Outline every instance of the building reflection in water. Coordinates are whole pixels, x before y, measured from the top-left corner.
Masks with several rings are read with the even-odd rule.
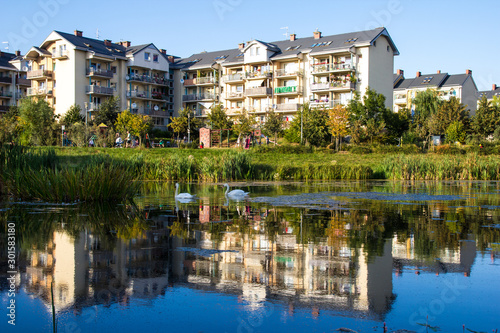
[[[357,247],[352,246],[353,219],[348,211],[327,212],[310,214],[305,221],[307,210],[303,209],[278,214],[278,208],[254,207],[243,204],[214,206],[204,202],[200,206],[188,205],[169,210],[148,207],[144,209],[150,227],[125,237],[107,229],[106,234],[84,230],[73,236],[62,227],[52,233],[43,250],[32,250],[26,254],[27,260],[23,282],[28,291],[42,298],[49,309],[50,302],[50,284],[54,282],[54,301],[57,311],[71,310],[77,313],[86,307],[101,304],[108,305],[116,303],[127,307],[133,298],[151,302],[171,287],[180,286],[235,295],[250,311],[264,307],[266,301],[278,301],[288,307],[287,316],[293,316],[297,308],[308,309],[313,318],[321,316],[322,311],[329,310],[380,320],[384,318],[396,296],[393,292],[393,269],[396,277],[403,274],[404,268],[438,273],[461,272],[469,276],[476,253],[476,245],[473,239],[460,242],[458,249],[440,248],[439,258],[430,260],[417,255],[414,234],[404,237],[395,235],[381,240],[379,251],[374,256],[363,242]],[[306,228],[320,220],[329,222],[314,242],[306,239]],[[358,218],[365,222],[370,218],[362,214]]]

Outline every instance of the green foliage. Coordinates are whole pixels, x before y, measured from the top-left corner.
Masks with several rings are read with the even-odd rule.
[[[53,110],[45,100],[41,99],[26,99],[21,100],[21,104],[19,107],[19,111],[20,143],[24,145],[37,145],[41,146],[46,145],[51,145],[55,143],[56,131],[56,119]]]
[[[19,113],[17,108],[12,108],[0,118],[0,144],[5,142],[9,142],[13,143],[17,141],[19,134]]]
[[[177,139],[179,139],[179,134],[183,133],[187,135],[187,130],[189,125],[190,131],[190,135],[194,135],[197,134],[202,124],[201,120],[193,115],[193,111],[188,108],[184,108],[179,110],[179,116],[170,118],[171,122],[169,125],[173,132],[177,134]]]
[[[495,130],[500,127],[500,107],[496,104],[490,103],[484,95],[479,102],[478,108],[471,122],[471,127],[474,132],[475,133],[485,138],[495,133]]]
[[[118,115],[120,111],[119,102],[119,98],[114,96],[105,100],[100,106],[99,110],[94,113],[93,116],[94,118],[90,125],[94,124],[99,125],[103,123],[109,127],[107,128],[114,128]]]
[[[85,118],[81,113],[82,111],[80,106],[75,104],[70,107],[66,113],[59,122],[62,125],[70,126],[76,123],[85,123]]]
[[[415,111],[412,120],[411,127],[412,131],[418,135],[422,140],[426,140],[430,136],[429,130],[428,121],[432,115],[437,114],[441,101],[438,97],[437,92],[428,88],[427,90],[422,92],[418,92],[416,96],[413,100],[413,104],[415,105]]]
[[[468,127],[469,121],[469,113],[466,109],[464,105],[455,97],[451,97],[448,101],[441,102],[436,113],[432,114],[428,120],[428,129],[430,134],[435,135],[444,135],[449,127],[453,122],[460,122],[464,131]],[[461,141],[465,141],[465,137],[461,140]]]
[[[116,131],[124,133],[128,131],[132,134],[131,135],[139,137],[139,144],[142,144],[142,139],[149,130],[153,127],[152,120],[149,116],[145,115],[131,114],[129,110],[125,110],[118,115],[115,125]]]
[[[446,130],[446,141],[451,143],[458,142],[462,143],[465,141],[466,135],[465,127],[462,122],[458,121],[455,121],[450,124]]]
[[[244,135],[250,134],[253,130],[256,123],[255,119],[249,115],[247,111],[244,108],[242,111],[237,113],[236,116],[232,129],[237,134],[239,138]]]
[[[267,136],[273,136],[274,138],[274,145],[276,145],[278,135],[282,133],[283,132],[283,128],[284,122],[282,115],[271,110],[271,111],[267,113],[266,117],[266,121],[263,125],[262,127],[263,133]]]

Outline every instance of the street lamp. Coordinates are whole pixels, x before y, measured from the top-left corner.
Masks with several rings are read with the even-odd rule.
[[[88,102],[86,102],[84,103],[85,111],[85,124],[87,128],[88,120]]]
[[[188,143],[190,143],[190,111],[188,108],[188,130],[187,128],[188,136]]]

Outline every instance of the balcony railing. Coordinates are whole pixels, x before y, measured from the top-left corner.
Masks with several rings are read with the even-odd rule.
[[[240,81],[241,81],[245,78],[244,77],[242,73],[237,73],[235,74],[227,75],[223,76],[223,82]]]
[[[52,76],[52,71],[40,69],[41,70],[36,70],[28,71],[27,74],[27,78],[30,79],[49,78],[53,77]]]
[[[97,69],[93,67],[89,67],[91,68],[87,68],[87,70],[86,74],[89,76],[98,76],[103,77],[112,78],[114,74],[112,70]]]
[[[146,99],[150,97],[149,96],[148,92],[144,91],[137,91],[133,90],[133,91],[128,90],[127,93],[127,97],[130,98],[142,98]]]
[[[113,95],[114,91],[114,89],[109,87],[105,87],[93,85],[86,87],[86,93],[89,94],[94,94],[109,95]]]
[[[356,70],[354,66],[348,63],[335,63],[331,64],[328,63],[324,64],[313,64],[312,67],[312,73],[334,72],[337,71],[351,71]]]
[[[277,104],[276,107],[276,111],[282,112],[291,111],[298,111],[300,108],[300,104],[294,103],[285,103],[281,104]]]
[[[31,86],[31,81],[27,79],[23,78],[17,78],[16,80],[16,84],[18,85],[27,86]]]
[[[193,79],[184,79],[184,81],[183,85],[186,86],[191,86],[196,85],[196,80],[195,78]]]
[[[226,110],[226,114],[229,115],[235,115],[242,112],[243,110],[243,108],[239,107],[241,108],[229,108]]]
[[[28,88],[27,90],[27,94],[28,96],[45,95],[51,95],[52,93],[52,89],[42,88]]]
[[[4,83],[11,84],[12,82],[12,78],[10,77],[0,77],[0,83]]]
[[[253,72],[246,72],[245,77],[248,79],[266,78],[270,78],[272,77],[272,73],[267,71],[262,72],[260,71],[255,71]]]
[[[200,85],[203,84],[214,84],[216,81],[214,77],[198,77],[196,80],[196,84]]]
[[[52,58],[57,59],[67,59],[69,54],[69,51],[67,50],[60,50],[52,54]]]
[[[279,87],[275,87],[274,91],[276,95],[277,94],[301,94],[302,92],[301,86],[283,86]]]
[[[264,87],[256,87],[252,88],[247,88],[245,92],[245,96],[258,96],[262,95],[267,96],[272,94],[272,88]]]
[[[13,96],[12,92],[8,91],[0,91],[0,97],[2,97],[11,98]]]
[[[243,92],[228,92],[226,98],[231,99],[245,98],[244,97],[244,96]]]
[[[341,100],[314,100],[313,102],[312,100],[309,104],[311,108],[331,108],[337,105],[342,105]]]
[[[161,85],[169,85],[170,81],[164,77],[155,75],[151,76],[152,75],[142,74],[129,74],[125,77],[127,81],[132,81],[149,83]]]
[[[213,100],[215,99],[215,95],[214,94],[206,93],[202,93],[200,94],[191,94],[183,95],[182,97],[182,101],[185,102],[193,101],[208,100]]]
[[[342,81],[336,81],[321,83],[315,83],[311,84],[311,90],[313,91],[324,90],[328,90],[349,89],[354,89],[354,83],[349,80],[346,80],[346,82]]]
[[[302,74],[303,73],[298,70],[293,70],[279,69],[275,71],[275,76],[277,77],[294,76],[301,76]]]
[[[89,112],[94,111],[98,111],[100,108],[101,104],[97,103],[93,103],[93,102],[89,104],[88,112],[89,110]]]
[[[0,105],[0,110],[1,112],[5,112],[9,111],[10,107],[9,105]]]

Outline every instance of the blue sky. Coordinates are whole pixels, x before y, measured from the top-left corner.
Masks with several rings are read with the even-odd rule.
[[[471,69],[477,86],[481,90],[490,90],[493,83],[500,85],[500,42],[498,36],[500,24],[500,1],[461,1],[429,0],[411,1],[404,0],[314,1],[292,0],[283,1],[245,0],[189,0],[179,1],[143,0],[139,1],[89,0],[28,0],[18,1],[8,0],[3,3],[2,18],[0,22],[0,37],[1,47],[4,51],[8,40],[11,53],[18,48],[23,54],[33,45],[38,46],[53,29],[72,33],[75,29],[82,30],[85,36],[95,38],[98,30],[100,39],[109,39],[113,41],[130,40],[133,44],[154,43],[157,47],[166,49],[168,53],[184,57],[200,52],[236,48],[238,43],[256,39],[270,42],[285,39],[285,33],[296,33],[298,38],[311,36],[316,27],[325,35],[331,35],[386,26],[400,52],[399,56],[395,57],[395,70],[403,68],[406,77],[414,77],[417,71],[427,74],[440,70],[452,74],[465,73],[465,69]]]

